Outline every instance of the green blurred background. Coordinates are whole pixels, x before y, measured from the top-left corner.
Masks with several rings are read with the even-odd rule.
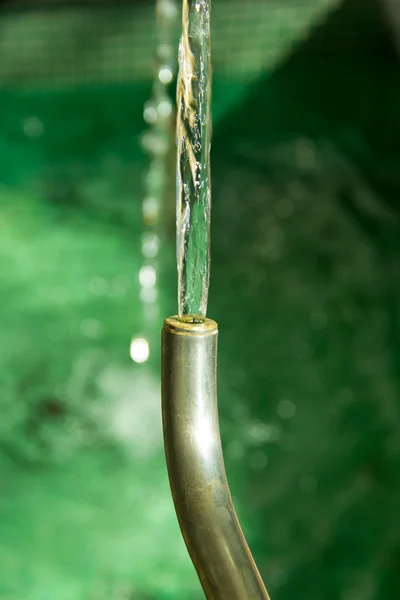
[[[240,519],[273,600],[385,600],[400,597],[400,423],[400,80],[396,2],[372,0],[213,0],[213,46],[214,80],[212,267],[209,313],[220,325],[219,384],[220,419],[227,470]],[[2,2],[0,12],[0,592],[1,600],[197,600],[203,596],[179,533],[169,491],[163,455],[160,417],[159,336],[163,318],[176,312],[176,276],[173,229],[173,156],[167,160],[160,252],[151,265],[158,278],[154,294],[143,296],[140,279],[144,224],[142,207],[152,163],[143,149],[143,106],[150,96],[154,77],[155,23],[153,2],[48,2]],[[149,359],[139,365],[130,358],[130,341],[139,337],[149,343]]]

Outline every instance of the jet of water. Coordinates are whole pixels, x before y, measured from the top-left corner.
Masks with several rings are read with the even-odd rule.
[[[178,305],[179,317],[184,320],[195,321],[205,320],[207,307],[210,272],[210,222],[211,200],[210,162],[211,126],[211,62],[210,39],[210,16],[211,0],[183,0],[182,19],[182,33],[179,49],[179,70],[177,90],[177,253],[178,279]]]

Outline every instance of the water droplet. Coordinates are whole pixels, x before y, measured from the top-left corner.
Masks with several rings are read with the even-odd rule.
[[[142,147],[144,151],[155,156],[161,156],[165,155],[168,149],[168,142],[167,137],[159,135],[153,131],[148,131],[142,136],[141,143]],[[154,175],[150,175],[151,177]]]
[[[145,121],[150,124],[153,124],[157,121],[158,113],[157,109],[152,102],[145,103],[143,115]]]
[[[281,430],[279,426],[273,424],[269,424],[259,421],[255,421],[250,423],[248,429],[248,435],[251,443],[256,446],[262,445],[268,442],[273,443],[277,442],[281,436]]]
[[[260,421],[255,421],[257,422],[252,422],[249,426],[249,437],[252,444],[257,445],[261,445],[267,442],[270,436],[270,429],[269,425]]]
[[[168,118],[172,113],[172,104],[170,100],[169,99],[165,99],[161,101],[160,101],[158,105],[158,115],[162,118]]]
[[[22,124],[23,130],[26,136],[33,138],[37,138],[42,136],[44,131],[44,127],[42,122],[38,117],[32,116],[33,117],[28,117],[24,119]]]
[[[108,289],[108,285],[107,281],[103,278],[99,277],[94,277],[89,283],[89,292],[98,295],[104,295],[107,293]]]
[[[142,206],[142,210],[144,221],[146,225],[152,225],[156,224],[158,220],[159,204],[157,198],[153,197],[148,197],[144,199]]]
[[[149,258],[153,258],[157,256],[159,249],[159,245],[160,241],[157,235],[153,233],[147,232],[142,237],[142,253],[144,257]]]
[[[172,55],[172,46],[168,44],[160,44],[157,48],[157,54],[159,58],[165,60],[163,61],[167,61]]]
[[[236,402],[232,407],[232,415],[236,420],[241,421],[247,420],[249,415],[249,409],[247,405],[243,402]],[[232,376],[235,381],[236,384],[237,382],[236,377],[237,373],[236,373],[232,375]]]
[[[166,84],[164,85],[170,84],[173,78],[173,73],[169,65],[164,65],[160,67],[158,76],[161,83]]]
[[[288,400],[284,400],[280,401],[277,407],[277,412],[280,417],[284,419],[289,419],[293,417],[295,415],[296,411],[296,407],[294,403],[292,401]]]
[[[173,0],[160,0],[162,1],[158,3],[157,10],[159,10],[163,17],[168,18],[172,18],[170,19],[177,17],[178,13],[178,9],[177,6]]]
[[[274,571],[273,571],[270,576],[270,580],[273,586],[278,587],[280,587],[286,584],[288,580],[288,575],[286,571],[282,569],[278,569]]]
[[[244,446],[240,441],[236,440],[232,440],[228,445],[227,447],[227,451],[228,457],[232,460],[239,460],[243,457],[244,453]]]
[[[146,265],[141,268],[139,272],[139,279],[140,285],[146,288],[152,288],[156,283],[157,278],[155,268],[149,265]]]
[[[143,338],[136,338],[132,340],[130,347],[130,355],[133,361],[137,363],[143,363],[147,361],[149,357],[149,344],[147,340]]]
[[[157,301],[158,297],[158,291],[157,289],[153,287],[151,288],[147,288],[143,287],[140,291],[140,292],[139,296],[141,301],[146,304],[152,304]]]
[[[128,287],[128,282],[126,278],[122,276],[117,276],[112,282],[111,288],[111,292],[113,297],[120,297],[126,294]]]

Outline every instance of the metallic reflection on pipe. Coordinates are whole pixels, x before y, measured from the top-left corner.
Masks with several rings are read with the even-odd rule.
[[[214,321],[206,319],[204,323],[185,323],[173,316],[165,321],[162,336],[162,403],[164,440],[170,483],[176,511],[183,536],[207,598],[213,600],[270,600],[243,534],[234,509],[226,476],[222,452],[218,419],[216,380],[218,326]]]

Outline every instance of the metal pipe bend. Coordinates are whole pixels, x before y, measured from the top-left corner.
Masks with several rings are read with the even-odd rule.
[[[174,504],[182,534],[208,600],[270,600],[240,526],[233,504],[225,471],[222,451],[218,418],[217,393],[217,349],[218,327],[214,321],[206,319],[204,323],[186,323],[179,321],[177,317],[171,317],[165,321],[162,334],[162,406],[164,441],[169,477]]]

